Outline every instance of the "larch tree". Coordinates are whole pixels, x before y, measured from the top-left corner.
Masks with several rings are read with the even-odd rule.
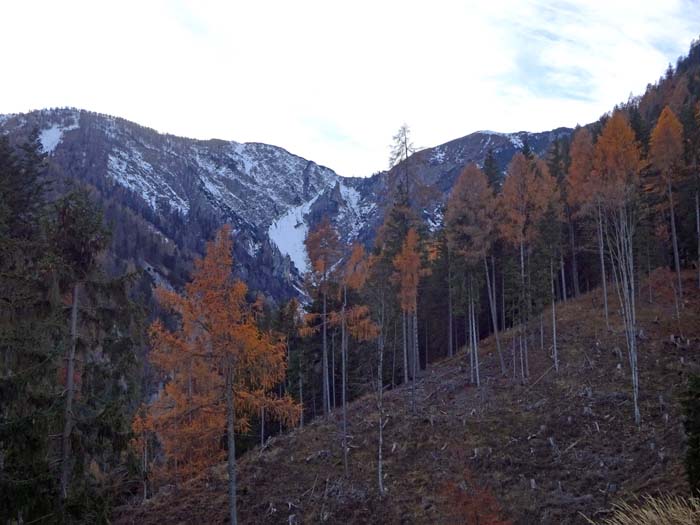
[[[474,276],[481,274],[479,268],[483,267],[487,287],[492,325],[496,340],[499,359],[502,374],[507,373],[501,348],[495,300],[495,291],[487,258],[490,250],[496,227],[495,212],[495,198],[485,174],[474,164],[470,164],[462,172],[456,182],[449,197],[446,215],[446,226],[448,242],[452,253],[461,257],[465,264],[466,272],[465,281],[468,287],[468,302],[467,311],[469,331],[468,339],[472,350],[472,361],[474,366],[476,383],[480,384],[478,353],[477,316],[475,310],[479,303],[478,291],[479,287]]]
[[[220,460],[224,452],[220,440],[225,431],[228,480],[228,492],[230,523],[237,523],[236,494],[235,433],[250,430],[250,417],[256,417],[262,408],[271,416],[293,426],[299,416],[300,408],[289,396],[278,398],[269,392],[284,379],[286,370],[285,346],[281,336],[261,331],[255,321],[251,305],[246,301],[247,287],[242,281],[232,279],[232,244],[230,227],[225,225],[208,245],[205,258],[196,261],[192,278],[182,294],[162,288],[157,289],[156,295],[160,303],[178,318],[177,329],[171,330],[158,320],[153,323],[149,332],[153,348],[151,359],[168,377],[162,396],[152,408],[155,425],[169,461],[187,474],[192,474]]]
[[[527,264],[530,247],[538,235],[538,227],[556,192],[555,182],[551,176],[545,162],[535,156],[530,160],[522,153],[517,153],[511,161],[500,198],[500,204],[504,215],[500,225],[500,232],[503,239],[518,249],[520,273],[520,298],[518,308],[518,313],[520,324],[520,353],[521,375],[523,380],[529,376],[529,367],[526,331],[530,313],[531,301],[528,285],[528,271]]]
[[[329,414],[331,410],[331,402],[327,330],[328,320],[327,301],[332,273],[340,258],[340,242],[338,234],[328,218],[324,217],[316,229],[309,232],[305,240],[305,244],[308,256],[311,263],[311,269],[310,274],[314,287],[320,295],[322,302],[322,316],[321,320],[322,342],[322,383],[324,414]]]
[[[359,244],[355,244],[342,274],[342,302],[341,311],[335,315],[334,324],[341,324],[341,369],[342,431],[342,443],[345,475],[348,475],[347,411],[347,369],[349,338],[351,336],[358,341],[367,341],[378,337],[378,329],[369,316],[369,310],[367,306],[361,305],[348,306],[347,292],[348,288],[355,291],[361,290],[367,278],[367,266],[368,262],[364,248]]]
[[[606,219],[604,227],[606,239],[610,254],[615,285],[621,309],[625,332],[632,380],[635,422],[640,425],[641,419],[638,400],[639,390],[636,297],[634,246],[635,232],[638,220],[638,206],[639,174],[641,165],[640,152],[634,133],[624,113],[617,111],[608,120],[595,146],[592,176],[592,183],[596,190],[598,206],[603,210]]]
[[[566,182],[567,189],[566,193],[567,203],[572,211],[574,217],[589,215],[594,215],[596,222],[596,234],[601,274],[601,283],[606,327],[610,329],[609,316],[607,282],[604,247],[605,243],[603,232],[603,211],[600,198],[592,176],[594,152],[593,138],[588,128],[581,128],[575,134],[571,146],[570,154],[571,160]]]
[[[418,287],[421,270],[421,263],[418,232],[414,228],[409,228],[400,252],[394,257],[393,264],[396,271],[394,278],[398,285],[399,302],[403,317],[404,371],[405,378],[407,382],[409,369],[412,382],[412,408],[415,409],[415,381],[419,365],[419,360],[417,318],[417,305]]]
[[[680,171],[680,167],[683,160],[684,147],[683,140],[683,128],[680,122],[670,107],[665,106],[651,135],[649,156],[653,167],[657,170],[660,176],[658,180],[657,188],[665,193],[668,199],[674,262],[677,279],[677,293],[681,306],[683,303],[683,294],[676,224],[676,215],[674,203],[674,183]]]

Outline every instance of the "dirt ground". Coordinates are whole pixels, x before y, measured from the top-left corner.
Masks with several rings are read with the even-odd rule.
[[[526,383],[513,379],[510,353],[513,331],[501,335],[510,377],[501,377],[493,337],[481,342],[482,387],[469,385],[468,357],[465,353],[431,364],[416,384],[416,411],[412,413],[408,385],[385,394],[384,482],[388,492],[380,499],[377,488],[377,414],[375,397],[369,394],[349,405],[350,464],[348,477],[344,477],[340,433],[340,413],[270,440],[264,450],[254,449],[239,460],[239,523],[293,524],[308,523],[456,524],[461,523],[497,524],[586,523],[585,516],[595,520],[605,517],[616,499],[629,499],[645,494],[688,492],[683,468],[684,436],[680,403],[690,373],[700,373],[700,295],[689,273],[681,321],[676,321],[673,302],[649,304],[644,290],[639,302],[639,353],[641,426],[634,424],[629,364],[615,296],[610,295],[612,331],[606,331],[599,290],[557,305],[560,370],[555,372],[551,355],[551,312],[544,312],[544,350],[540,346],[539,322],[533,326],[534,336],[530,346],[530,377]],[[114,522],[120,525],[162,523],[227,523],[226,476],[223,464],[184,485],[139,504],[117,508]]]

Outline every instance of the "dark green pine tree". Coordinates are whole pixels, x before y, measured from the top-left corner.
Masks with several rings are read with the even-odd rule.
[[[109,471],[121,463],[130,437],[130,419],[140,393],[139,356],[143,331],[142,314],[129,298],[130,276],[109,280],[100,271],[99,254],[108,242],[101,214],[84,191],[76,191],[51,204],[46,203],[44,160],[36,135],[25,145],[17,148],[0,138],[0,336],[0,458],[0,514],[12,521],[25,522],[41,519],[51,523],[77,522],[108,523],[111,496],[100,484],[99,478],[109,479]],[[75,301],[76,282],[81,290]],[[72,359],[73,373],[67,373]]]
[[[484,161],[483,170],[487,178],[489,184],[496,194],[499,192],[502,184],[502,174],[495,156],[493,149],[489,147]]]
[[[527,135],[525,135],[522,141],[522,145],[521,150],[522,154],[529,160],[533,160],[534,158],[534,153],[529,144],[529,140]]]

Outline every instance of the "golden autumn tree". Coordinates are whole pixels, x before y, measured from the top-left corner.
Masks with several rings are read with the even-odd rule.
[[[393,259],[393,263],[395,270],[394,279],[398,284],[399,303],[402,313],[403,325],[404,379],[408,383],[409,373],[414,384],[417,373],[419,355],[418,348],[417,307],[418,286],[420,277],[421,267],[418,232],[414,228],[410,228],[400,250]],[[412,385],[412,406],[415,406],[414,389]]]
[[[476,307],[479,303],[478,291],[479,287],[474,277],[480,273],[479,268],[483,265],[487,286],[492,324],[496,339],[501,371],[505,375],[505,365],[501,349],[498,327],[495,300],[495,291],[492,286],[487,257],[492,244],[496,226],[495,210],[495,197],[485,174],[475,164],[470,164],[462,172],[456,182],[449,197],[446,214],[446,226],[448,245],[451,252],[461,257],[465,264],[466,273],[465,280],[468,290],[468,300],[467,311],[470,346],[473,350],[470,355],[473,382],[480,386],[478,351],[478,344]]]
[[[316,229],[309,232],[304,242],[311,267],[309,274],[312,288],[319,294],[322,301],[321,329],[322,333],[322,382],[324,414],[328,415],[331,411],[331,401],[327,333],[328,317],[327,300],[332,273],[341,256],[339,235],[326,215]]]
[[[606,326],[609,330],[609,318],[607,280],[605,261],[602,208],[600,198],[599,187],[595,180],[593,173],[594,146],[592,136],[588,128],[581,128],[575,134],[571,145],[570,154],[571,161],[566,181],[567,187],[567,202],[573,213],[574,217],[587,216],[593,216],[596,221],[596,234],[600,264],[603,301]]]
[[[638,217],[639,174],[641,165],[640,153],[634,132],[623,112],[617,111],[608,119],[595,146],[591,183],[595,192],[595,200],[602,222],[609,251],[615,286],[620,303],[626,338],[632,379],[635,423],[639,424],[641,420],[638,403],[639,389],[639,380],[637,358],[636,285],[635,281],[634,240]]]
[[[520,358],[522,379],[529,376],[527,337],[523,337],[523,331],[529,320],[531,299],[527,284],[527,264],[529,251],[539,232],[538,227],[557,196],[556,182],[551,175],[545,162],[538,158],[528,159],[523,153],[516,153],[508,167],[508,175],[504,183],[499,203],[503,216],[499,226],[501,236],[504,240],[518,249],[520,272],[520,300],[519,304],[520,332]]]
[[[208,244],[205,258],[196,261],[192,278],[182,294],[162,288],[157,289],[156,296],[163,307],[174,314],[178,321],[176,329],[171,330],[160,321],[154,321],[149,332],[153,349],[150,360],[168,376],[162,395],[152,408],[156,430],[163,444],[168,463],[180,474],[193,475],[227,456],[230,523],[237,523],[236,497],[235,433],[249,431],[251,417],[263,410],[272,417],[291,425],[298,419],[300,410],[290,397],[277,398],[268,392],[284,378],[286,369],[285,346],[281,337],[260,331],[255,321],[253,309],[246,299],[247,287],[242,281],[232,279],[232,244],[230,226],[224,226]],[[225,449],[220,445],[224,434],[227,440]]]
[[[684,146],[683,141],[683,126],[670,108],[665,106],[651,135],[649,156],[652,166],[657,170],[659,175],[655,185],[660,192],[665,193],[668,199],[671,227],[674,261],[678,287],[677,293],[682,305],[683,292],[680,268],[680,262],[676,226],[674,199],[674,183],[683,159]]]
[[[341,325],[341,348],[342,426],[342,443],[345,475],[348,475],[347,415],[347,360],[349,341],[349,336],[353,337],[358,341],[366,341],[376,338],[379,330],[369,317],[369,309],[363,305],[348,306],[347,288],[358,291],[363,287],[367,277],[367,266],[368,262],[364,248],[361,244],[354,244],[349,260],[345,265],[341,275],[342,285],[342,301],[341,310],[333,316],[332,323]]]

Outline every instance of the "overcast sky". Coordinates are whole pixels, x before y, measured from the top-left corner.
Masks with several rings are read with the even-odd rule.
[[[49,107],[72,106],[120,116],[161,131],[192,137],[267,142],[328,166],[343,175],[365,176],[387,167],[388,143],[403,121],[411,127],[416,145],[431,146],[483,129],[502,131],[538,131],[590,122],[633,93],[640,94],[700,35],[700,0],[458,1],[317,0],[241,1],[47,1],[19,0],[0,3],[0,47],[3,51],[0,85],[0,114]]]

